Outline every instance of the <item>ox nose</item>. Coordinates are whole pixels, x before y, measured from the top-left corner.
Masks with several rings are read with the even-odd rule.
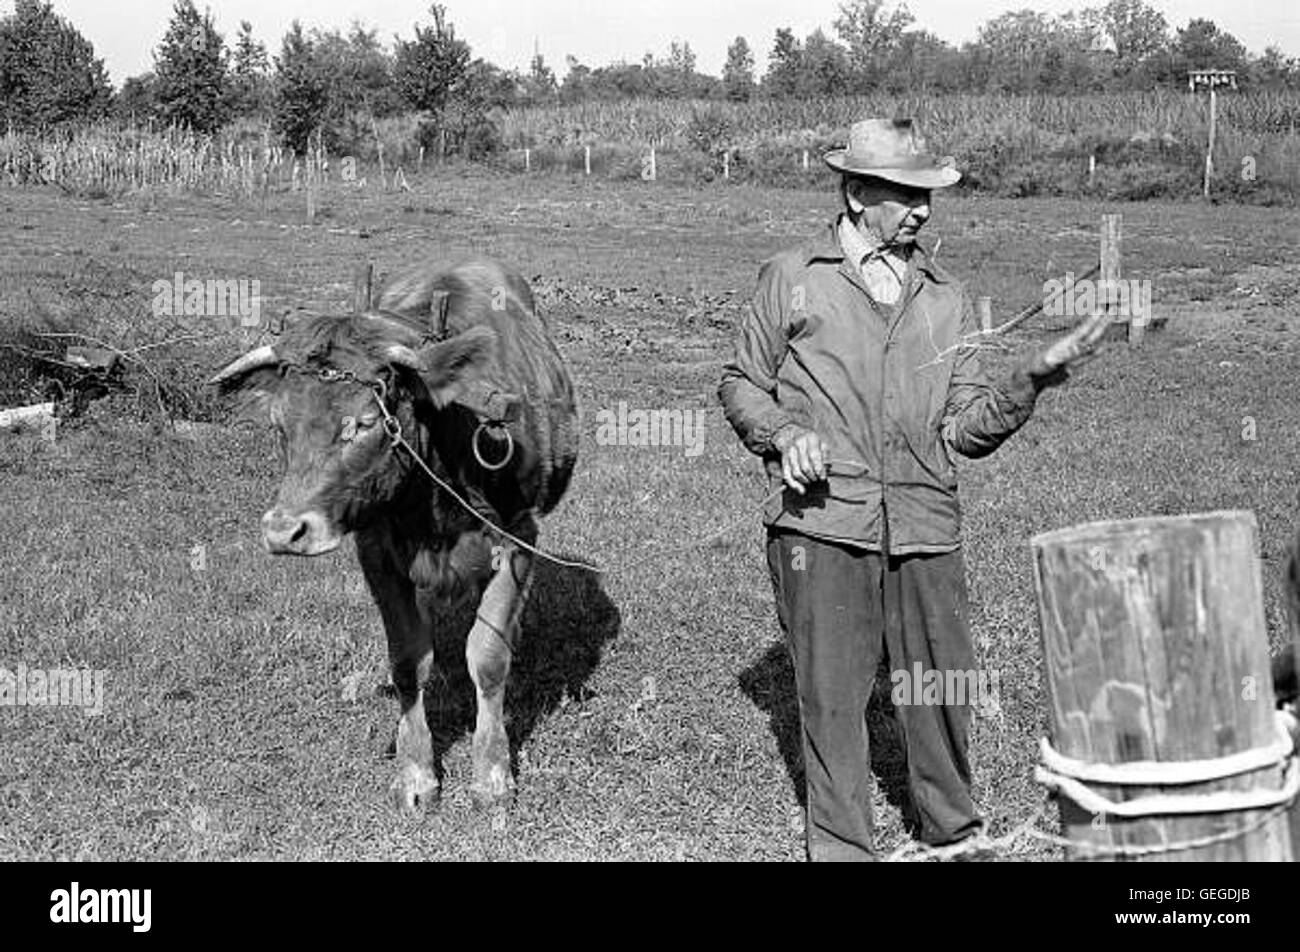
[[[336,533],[330,531],[327,521],[322,514],[312,511],[301,514],[290,514],[281,509],[273,509],[264,515],[262,521],[263,541],[269,553],[276,554],[314,555],[329,551],[337,547],[339,540]]]

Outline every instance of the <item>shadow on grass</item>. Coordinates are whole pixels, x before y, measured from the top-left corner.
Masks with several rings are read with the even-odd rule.
[[[738,679],[742,692],[766,714],[800,806],[806,808],[805,771],[801,740],[802,734],[794,670],[788,649],[784,643],[775,643],[768,648],[761,658],[742,672]],[[889,682],[887,661],[883,661],[877,673],[875,689],[866,713],[871,767],[885,793],[888,802],[901,811],[908,832],[914,834],[919,825],[908,787],[906,755],[902,737],[888,689]]]
[[[513,769],[517,770],[518,753],[541,719],[559,707],[565,696],[579,701],[591,695],[586,683],[598,665],[604,645],[618,635],[622,615],[603,590],[598,574],[557,566],[538,559],[531,592],[522,617],[520,643],[513,656],[505,703]],[[436,776],[443,780],[443,757],[475,724],[476,696],[464,659],[466,639],[474,618],[474,605],[464,605],[440,627],[435,637],[435,668],[425,693],[427,718],[433,738]]]

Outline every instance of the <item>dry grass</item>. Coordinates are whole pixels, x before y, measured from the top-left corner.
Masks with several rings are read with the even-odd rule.
[[[392,765],[381,757],[395,716],[393,701],[373,695],[385,662],[378,620],[350,551],[313,561],[272,560],[260,551],[256,523],[277,485],[273,448],[263,432],[223,429],[180,438],[101,413],[48,444],[0,440],[7,503],[1,510],[0,665],[85,665],[107,669],[107,715],[97,720],[74,710],[0,708],[0,858],[133,859],[797,859],[800,855],[797,723],[789,664],[778,639],[755,504],[763,492],[757,463],[736,444],[713,397],[722,357],[762,259],[813,232],[832,210],[833,189],[699,191],[672,186],[444,176],[416,181],[412,195],[340,194],[329,199],[330,220],[305,225],[297,197],[273,194],[264,213],[221,196],[78,203],[50,189],[0,193],[0,321],[22,310],[28,288],[56,288],[79,266],[73,251],[150,278],[199,261],[207,274],[260,276],[269,305],[344,306],[352,264],[372,258],[382,271],[421,256],[490,251],[518,264],[532,280],[579,386],[584,441],[571,494],[542,529],[544,546],[606,567],[603,578],[547,574],[526,617],[526,645],[509,691],[522,794],[504,826],[472,813],[467,792],[469,759],[457,652],[442,655],[450,701],[430,713],[446,741],[443,807],[418,827],[401,822],[385,798]],[[1030,773],[1045,714],[1028,544],[1031,533],[1094,519],[1244,507],[1261,521],[1269,621],[1282,632],[1276,560],[1295,526],[1297,324],[1285,241],[1298,225],[1294,211],[1156,203],[1125,206],[1125,275],[1154,281],[1156,306],[1177,318],[1141,352],[1118,348],[1045,398],[1030,425],[992,458],[962,468],[967,558],[979,663],[1001,673],[1000,717],[977,720],[973,746],[976,798],[1000,834],[1045,809]],[[1101,206],[1087,202],[950,199],[939,202],[931,228],[944,236],[942,259],[1006,315],[1042,293],[1041,281],[1094,260]],[[637,407],[707,408],[705,453],[596,445],[594,411],[622,400]],[[887,722],[876,712],[881,849],[904,844]],[[1016,337],[1020,347],[1045,339],[1042,326]],[[1256,420],[1257,441],[1241,439],[1244,416]],[[699,541],[732,524],[737,528],[706,547]],[[231,336],[211,366],[242,346]]]

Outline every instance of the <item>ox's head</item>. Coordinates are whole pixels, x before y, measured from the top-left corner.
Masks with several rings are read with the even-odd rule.
[[[262,518],[262,534],[267,549],[274,554],[318,555],[337,548],[343,537],[401,495],[413,471],[412,462],[386,433],[379,397],[419,453],[427,450],[425,429],[418,422],[453,401],[490,361],[496,340],[492,330],[479,326],[440,343],[424,344],[419,334],[401,322],[375,314],[346,317],[314,316],[303,321],[273,346],[263,346],[236,359],[211,380],[224,391],[239,396],[247,408],[267,414],[278,433],[285,475],[273,507]]]

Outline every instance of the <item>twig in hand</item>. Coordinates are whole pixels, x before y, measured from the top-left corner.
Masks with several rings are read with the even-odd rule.
[[[979,349],[990,345],[983,340],[1005,334],[1039,313],[1065,293],[1067,289],[1063,287],[1053,295],[1028,307],[1009,320],[994,328],[985,329],[960,337],[955,344],[940,351],[936,350],[936,357],[921,366],[917,370],[941,364],[949,354],[962,349]],[[1089,280],[1100,272],[1101,268],[1099,264],[1074,281]]]

